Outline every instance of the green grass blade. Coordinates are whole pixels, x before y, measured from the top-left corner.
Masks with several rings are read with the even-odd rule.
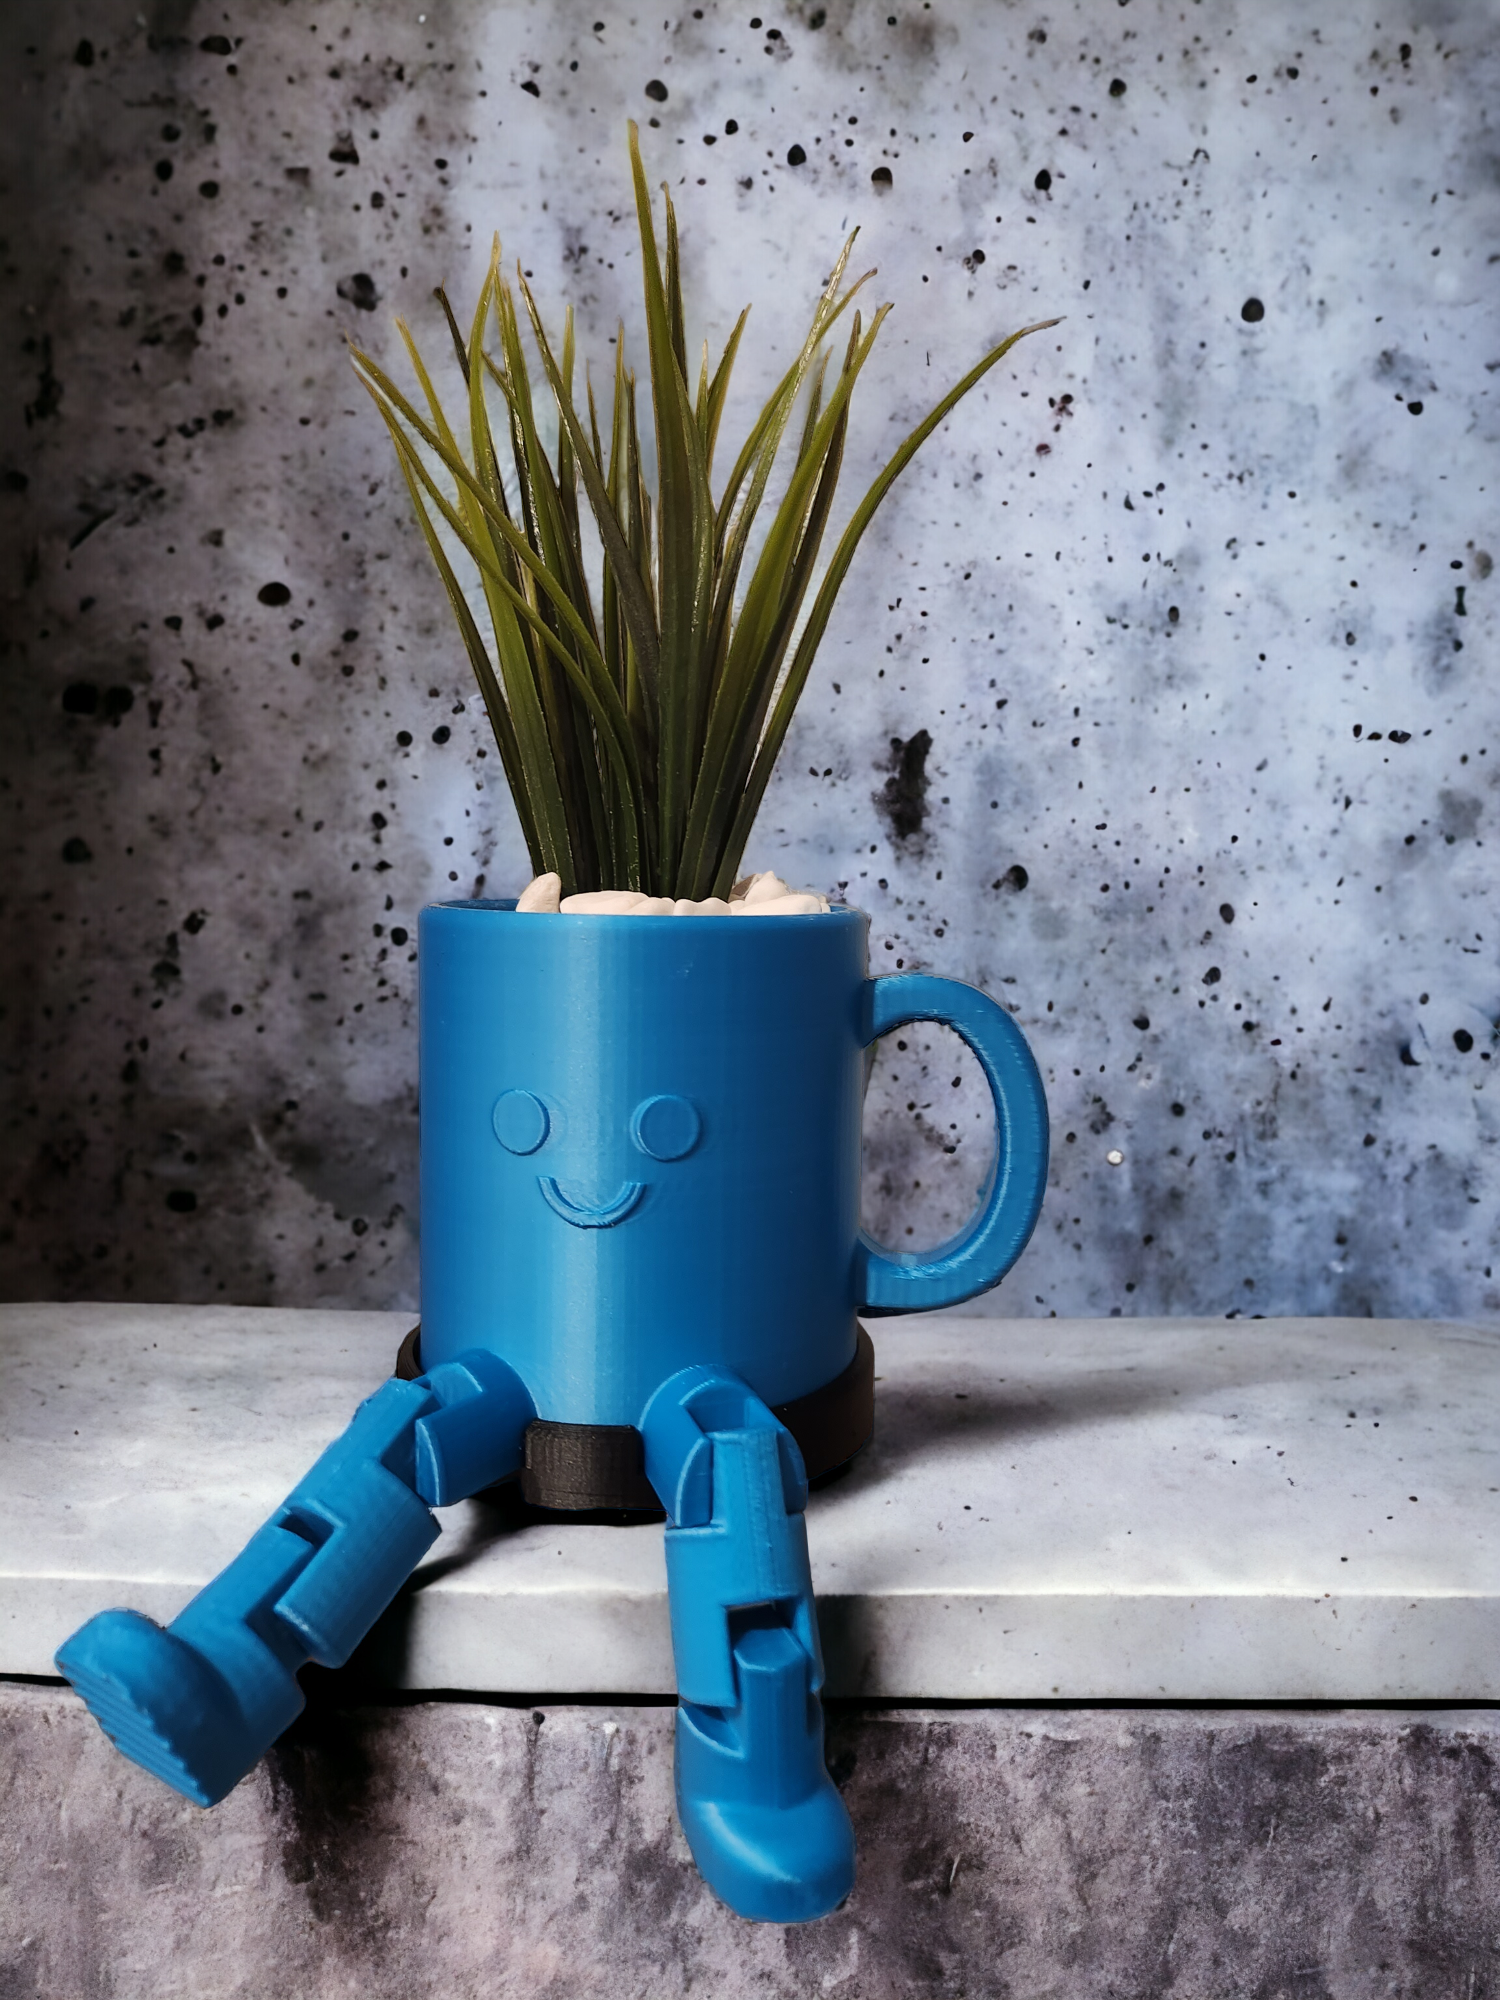
[[[815,309],[810,328],[799,354],[782,378],[748,434],[719,502],[719,531],[721,543],[728,532],[745,481],[755,470],[759,477],[752,481],[749,515],[753,518],[793,407],[825,337],[875,273],[867,271],[841,295],[837,293],[857,232],[848,238]]]
[[[461,517],[445,497],[398,427],[388,418],[398,452],[452,531],[479,567],[486,570],[495,586],[511,600],[518,615],[523,618],[581,696],[629,795],[639,803],[642,784],[622,706],[596,650],[587,664],[580,662],[524,597],[507,583],[483,547],[468,538]]]
[[[1053,319],[1026,326],[1006,338],[953,387],[899,447],[858,505],[835,550],[802,633],[787,678],[779,694],[726,843],[716,881],[725,885],[718,893],[728,893],[764,793],[840,589],[866,529],[892,486],[920,447],[976,384],[1023,338],[1061,323]]]
[[[718,434],[726,400],[734,362],[751,308],[747,307],[739,315],[708,386],[705,419],[701,427],[704,443],[705,459],[711,475]]]
[[[533,298],[523,279],[521,288],[543,363],[565,430],[573,441],[577,462],[608,561],[613,568],[623,610],[637,651],[654,672],[660,643],[653,609],[630,550],[628,539],[610,502],[604,474],[584,432],[548,342]]]
[[[489,710],[508,777],[511,781],[511,757],[524,775],[515,800],[533,862],[541,861],[538,871],[555,870],[567,883],[575,872],[562,795],[549,759],[525,756],[493,680],[483,642],[432,523],[421,489],[430,482],[407,439],[388,413],[383,411],[423,535],[438,567]]]
[[[818,426],[818,443],[804,452],[800,468],[817,472],[806,498],[783,521],[780,517],[757,566],[756,585],[767,571],[774,587],[767,590],[758,641],[747,657],[741,650],[737,708],[726,702],[714,719],[718,725],[707,748],[693,804],[684,868],[693,885],[682,893],[697,896],[712,894],[723,844],[749,772],[780,669],[815,568],[839,478],[848,416],[846,389],[826,433]],[[727,689],[736,683],[728,661],[720,685]],[[859,358],[853,352],[846,370],[852,384]]]
[[[478,628],[442,544],[433,527],[418,486],[409,469],[405,452],[398,447],[397,457],[424,538],[447,595],[485,703],[534,873],[550,870],[554,859],[545,848],[531,800],[527,769],[503,694]]]
[[[464,518],[451,523],[480,569],[512,711],[538,805],[538,829],[550,849],[569,863],[558,871],[569,881],[585,858],[576,852],[576,835],[553,817],[554,802],[567,799],[555,768],[533,654],[526,635],[491,582],[497,562],[491,528],[500,527],[511,539],[511,546],[530,552],[503,514],[503,493],[498,511],[475,473],[464,463],[438,393],[408,327],[397,325],[433,418],[430,427],[368,357],[354,349],[354,359],[376,399],[389,424],[397,410],[436,455],[456,482]],[[482,328],[486,298],[493,288],[484,287],[475,321]],[[411,462],[426,481],[425,469],[414,455]],[[551,775],[535,776],[546,767]]]
[[[666,248],[664,287],[672,349],[683,379],[687,381],[686,338],[681,283],[680,253],[675,212],[667,185],[664,181],[662,187],[665,204]]]
[[[706,449],[707,435],[709,383],[708,345],[705,339],[701,352],[699,378],[694,401],[694,420]]]
[[[641,462],[635,377],[632,372],[625,377],[627,403],[625,424],[626,456],[624,483],[628,506],[626,524],[631,560],[651,603],[653,626],[657,622],[652,591],[653,546],[651,509]],[[642,658],[632,643],[627,658],[627,682],[630,712],[637,718],[637,726],[653,757],[659,735],[656,666]]]
[[[634,123],[630,124],[630,149],[641,247],[649,358],[657,443],[659,502],[655,527],[660,642],[656,676],[658,717],[657,864],[666,882],[674,881],[687,810],[687,772],[695,760],[689,736],[694,630],[702,568],[697,520],[707,476],[674,331],[673,306],[658,257],[649,196]]]
[[[367,376],[366,384],[379,405],[388,406],[429,448],[459,485],[476,500],[489,526],[499,533],[560,620],[581,643],[597,650],[596,640],[563,586],[504,511],[492,501],[454,446],[444,446],[436,432],[422,420],[408,400],[370,359],[353,349],[357,363]]]
[[[447,296],[445,287],[440,285],[434,289],[433,296],[440,304],[445,316],[457,359],[467,385],[469,380],[470,360],[457,321]]]
[[[469,556],[503,594],[527,626],[549,649],[553,656],[578,663],[542,615],[504,575],[495,556],[485,541],[473,534],[460,513],[446,497],[397,424],[392,413],[381,406],[394,438],[399,440],[420,483],[454,535],[461,542]],[[570,635],[574,640],[584,668],[605,683],[608,678],[597,645],[574,610]]]
[[[850,394],[875,342],[887,308],[880,308],[868,333],[863,335],[856,315],[845,363],[827,408],[812,415],[793,474],[762,545],[716,687],[699,789],[694,801],[691,865],[695,877],[719,839],[717,829],[729,793],[737,790],[749,765],[774,684],[808,580],[817,542],[808,547],[803,536],[835,439],[840,443]],[[820,542],[826,508],[816,531]]]

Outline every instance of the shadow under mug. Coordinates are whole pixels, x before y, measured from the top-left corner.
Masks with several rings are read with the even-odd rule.
[[[854,910],[790,917],[614,917],[517,914],[511,902],[473,901],[428,907],[419,918],[422,1366],[482,1345],[502,1356],[523,1378],[544,1426],[635,1426],[656,1387],[689,1364],[732,1368],[774,1409],[809,1397],[852,1368],[863,1316],[951,1306],[996,1284],[1023,1249],[1038,1216],[1048,1165],[1048,1122],[1041,1076],[1023,1036],[1004,1009],[971,986],[922,974],[867,977],[867,916]],[[919,1020],[952,1027],[978,1057],[994,1099],[997,1160],[977,1215],[961,1235],[932,1253],[902,1256],[879,1248],[858,1227],[865,1050],[876,1037]]]

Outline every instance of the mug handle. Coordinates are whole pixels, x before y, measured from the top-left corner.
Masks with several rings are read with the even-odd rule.
[[[855,1253],[855,1286],[859,1312],[872,1316],[941,1308],[959,1303],[994,1286],[1013,1265],[1033,1231],[1045,1192],[1049,1155],[1049,1121],[1041,1075],[1026,1040],[1005,1009],[975,987],[944,978],[915,973],[883,976],[865,983],[860,1031],[862,1047],[894,1029],[925,1020],[957,1031],[980,1062],[991,1091],[996,1122],[996,1163],[985,1201],[976,1217],[956,1236],[932,1253],[908,1254],[883,1250],[861,1230]]]

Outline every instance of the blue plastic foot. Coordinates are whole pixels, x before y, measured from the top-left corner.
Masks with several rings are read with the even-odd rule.
[[[305,1705],[295,1673],[305,1662],[341,1666],[440,1532],[429,1507],[453,1502],[516,1470],[533,1405],[518,1376],[494,1355],[475,1351],[412,1382],[389,1381],[360,1407],[352,1422],[242,1551],[165,1630],[137,1612],[111,1609],[92,1618],[60,1648],[56,1661],[117,1748],[197,1805],[215,1805],[253,1766]]]
[[[304,1705],[293,1674],[282,1672],[279,1703],[263,1704],[257,1729],[246,1719],[227,1681],[197,1649],[136,1611],[108,1610],[88,1621],[58,1652],[57,1663],[114,1744],[128,1758],[201,1807],[213,1806],[228,1792]]]
[[[669,1514],[665,1545],[679,1700],[675,1786],[681,1823],[703,1877],[732,1910],[749,1919],[785,1923],[812,1920],[835,1910],[853,1888],[856,1849],[850,1820],[823,1761],[822,1666],[807,1551],[804,1470],[795,1442],[748,1386],[726,1372],[699,1368],[674,1377],[655,1395],[642,1421],[648,1474]]]
[[[715,1892],[743,1918],[782,1923],[812,1920],[835,1910],[854,1886],[855,1843],[847,1811],[824,1766],[822,1706],[810,1686],[809,1657],[787,1626],[749,1629],[734,1645],[734,1661],[742,1699],[732,1713],[683,1702],[678,1709],[676,1779],[679,1814],[699,1868]]]

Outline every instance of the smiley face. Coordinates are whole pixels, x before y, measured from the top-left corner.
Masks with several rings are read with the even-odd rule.
[[[698,1145],[703,1129],[701,1114],[692,1100],[674,1093],[648,1095],[637,1104],[627,1123],[628,1134],[638,1153],[663,1163],[683,1159]],[[582,1229],[609,1228],[623,1221],[638,1208],[647,1191],[647,1182],[626,1178],[609,1198],[599,1202],[565,1190],[554,1176],[538,1175],[538,1190],[550,1209],[565,1222]],[[543,1150],[553,1133],[554,1115],[543,1098],[522,1089],[509,1089],[498,1098],[490,1117],[495,1137],[507,1151],[518,1157],[529,1157]]]

